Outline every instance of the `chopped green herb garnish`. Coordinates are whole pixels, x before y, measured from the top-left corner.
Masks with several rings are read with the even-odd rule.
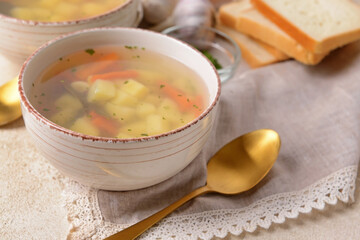
[[[143,50],[145,50],[145,47],[140,48]]]
[[[133,131],[130,129],[128,129],[128,131]]]
[[[193,107],[198,109],[198,106],[194,104]]]
[[[49,109],[45,108],[44,107],[43,111],[51,111]]]
[[[206,50],[202,50],[201,52],[210,60],[215,67],[217,69],[221,69],[223,68],[221,64],[218,61],[210,52]]]
[[[164,120],[166,120],[166,118],[164,117],[161,118]]]
[[[86,49],[85,52],[91,55],[93,55],[95,52],[95,50],[93,49]]]
[[[177,95],[180,97],[183,95],[179,94]]]
[[[61,84],[62,83],[66,82],[64,80],[60,80]]]
[[[144,133],[142,133],[141,136],[148,136],[148,134]]]
[[[92,115],[91,114],[87,114],[88,119],[89,118],[92,118]]]
[[[189,98],[187,98],[187,102],[190,102]]]
[[[38,104],[42,104],[42,102],[40,101],[38,101]]]
[[[75,72],[78,70],[76,68],[71,68],[73,69],[70,71]]]
[[[124,120],[124,118],[121,118],[121,120]]]
[[[113,116],[116,116],[116,113],[113,113]]]
[[[45,93],[41,93],[41,96],[45,96]]]
[[[164,88],[166,86],[162,84],[160,85],[160,89]]]
[[[125,45],[124,47],[127,49],[131,50],[134,49],[138,49],[138,47],[136,46]],[[143,48],[143,50],[144,50],[144,49]]]
[[[125,81],[124,84],[128,84],[129,81]]]
[[[184,123],[184,120],[182,119],[180,119],[181,123]]]

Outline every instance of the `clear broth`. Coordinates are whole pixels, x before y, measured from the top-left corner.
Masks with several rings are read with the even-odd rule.
[[[55,123],[71,130],[89,135],[116,138],[135,138],[156,135],[176,129],[190,122],[200,115],[208,105],[208,92],[202,80],[193,70],[174,59],[137,46],[106,46],[101,48],[87,49],[60,58],[43,72],[39,78],[34,84],[30,96],[30,101],[41,114]]]

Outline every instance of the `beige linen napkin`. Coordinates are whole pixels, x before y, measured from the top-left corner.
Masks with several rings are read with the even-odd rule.
[[[360,43],[356,42],[334,52],[318,66],[305,66],[294,61],[289,61],[254,70],[248,70],[242,65],[234,78],[223,85],[217,124],[203,151],[187,168],[172,178],[155,186],[135,191],[119,192],[99,191],[97,197],[104,222],[116,223],[120,228],[134,223],[161,209],[196,188],[204,185],[206,180],[206,163],[216,151],[229,141],[244,133],[261,128],[270,128],[279,132],[282,140],[281,152],[277,161],[267,177],[255,188],[245,193],[233,196],[224,196],[216,194],[210,194],[198,197],[177,210],[169,219],[188,219],[192,227],[187,230],[175,224],[170,232],[164,232],[162,225],[170,223],[165,221],[144,235],[144,239],[152,239],[159,236],[165,239],[170,239],[172,235],[178,236],[174,239],[184,239],[179,234],[185,236],[192,231],[201,232],[207,221],[213,226],[212,219],[193,218],[198,213],[210,212],[217,220],[226,219],[222,214],[237,212],[260,200],[282,193],[286,199],[278,198],[278,211],[277,216],[285,211],[289,211],[288,218],[293,210],[296,217],[299,208],[311,210],[316,203],[335,202],[337,198],[346,201],[353,196],[357,165],[359,160],[360,92]],[[306,195],[315,188],[312,184],[320,182],[326,178],[323,188],[310,193],[309,201],[315,202],[302,207],[296,204],[299,198],[295,194]],[[270,217],[270,223],[277,220],[272,216],[267,216],[265,209],[264,216],[255,216],[247,223],[240,223],[245,220],[235,216],[233,220],[244,227],[253,220],[261,227],[261,219],[265,222]],[[230,223],[219,223],[219,226],[224,226]],[[260,207],[266,207],[265,200]],[[330,175],[340,171],[339,175]],[[213,235],[218,230],[213,229]]]

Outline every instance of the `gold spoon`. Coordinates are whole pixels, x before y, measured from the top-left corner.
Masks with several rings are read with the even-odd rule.
[[[4,125],[13,121],[20,117],[22,115],[21,111],[20,102],[20,96],[18,92],[18,78],[16,77],[10,81],[0,87],[0,126]]]
[[[278,156],[281,143],[278,133],[269,129],[260,129],[241,136],[235,139],[220,149],[210,160],[207,166],[207,185],[200,187],[174,203],[160,211],[145,219],[105,239],[108,240],[133,240],[156,223],[182,205],[193,198],[202,194],[212,192],[223,194],[238,194],[252,188],[264,178],[272,167]]]

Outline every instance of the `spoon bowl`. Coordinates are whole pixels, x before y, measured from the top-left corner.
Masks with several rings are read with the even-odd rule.
[[[235,139],[224,146],[211,158],[207,166],[208,175],[206,185],[195,190],[169,206],[147,218],[105,239],[108,240],[130,240],[134,239],[163,218],[188,201],[195,197],[206,193],[213,192],[224,194],[238,194],[251,189],[265,177],[272,167],[276,160],[280,150],[281,142],[278,133],[273,130],[267,129],[260,129],[241,136]]]
[[[214,191],[223,194],[237,194],[252,188],[268,173],[275,162],[281,145],[279,136],[275,131],[267,129],[263,129],[248,133],[237,138],[227,144],[214,155],[209,162],[207,168],[208,173],[207,178],[207,187]]]
[[[18,90],[18,78],[16,77],[10,81],[0,87],[0,126],[7,124],[17,119],[22,115],[21,110],[20,102],[20,98]]]

